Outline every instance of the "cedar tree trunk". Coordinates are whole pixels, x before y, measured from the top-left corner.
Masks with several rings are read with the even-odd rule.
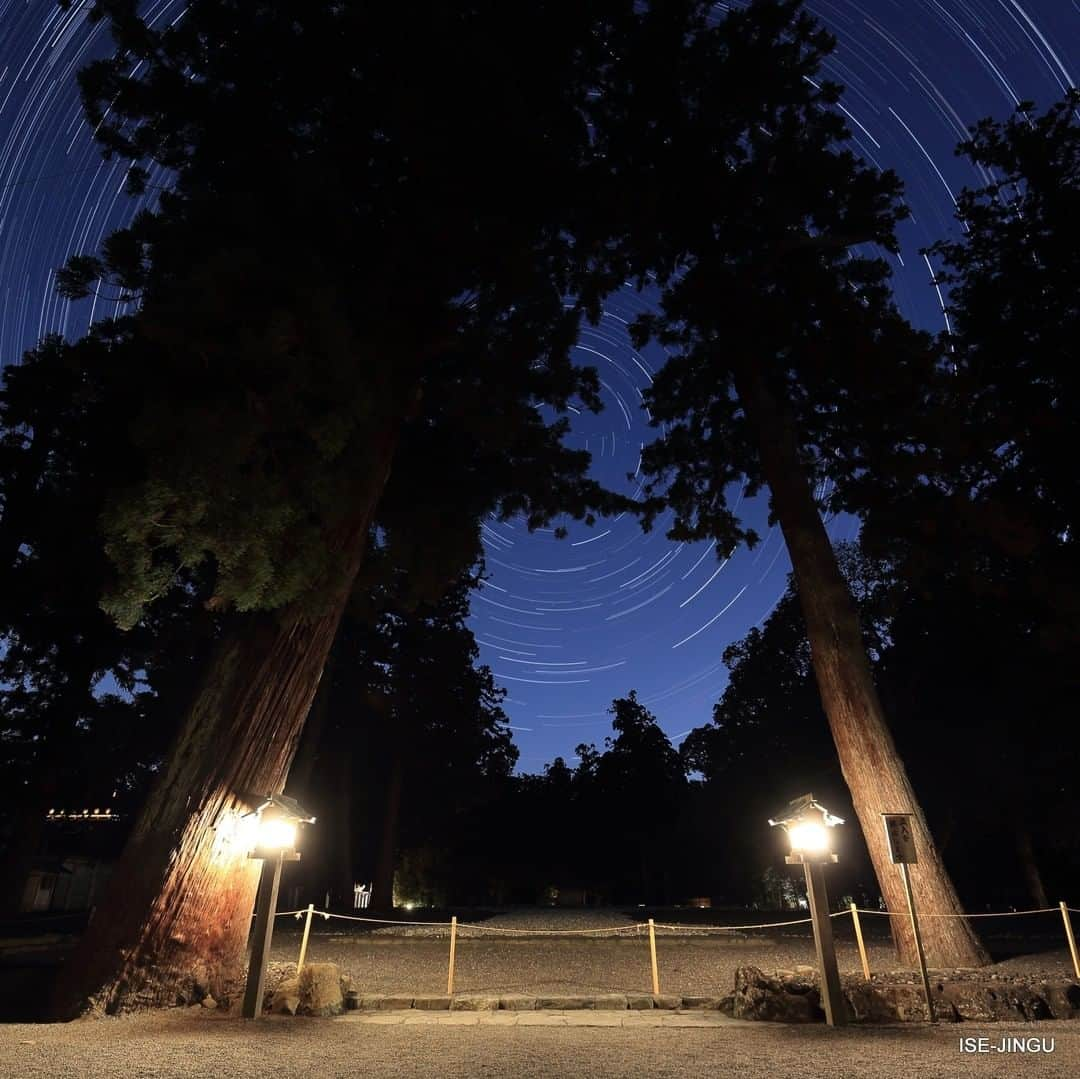
[[[111,1013],[143,1005],[168,1005],[209,995],[227,1002],[239,988],[261,862],[248,858],[248,843],[235,841],[238,818],[266,795],[281,792],[365,548],[371,519],[387,480],[403,422],[400,415],[373,434],[370,470],[359,480],[354,510],[328,542],[341,555],[340,571],[323,613],[306,615],[291,609],[237,618],[235,630],[221,641],[113,874],[107,895],[59,977],[53,1003],[54,1017],[67,1019],[90,1007]]]
[[[965,918],[938,916],[963,913],[955,889],[936,849],[921,808],[894,743],[875,688],[854,600],[840,571],[802,463],[793,421],[776,401],[760,374],[746,366],[736,371],[735,385],[746,417],[757,437],[761,466],[793,565],[822,704],[830,725],[840,763],[891,918],[893,936],[902,963],[915,967],[917,959],[899,867],[891,863],[881,813],[912,813],[918,863],[911,867],[911,877],[928,964],[937,967],[974,967],[988,964],[990,958]]]

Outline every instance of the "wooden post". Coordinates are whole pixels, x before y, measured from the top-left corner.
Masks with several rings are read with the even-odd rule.
[[[451,927],[449,961],[447,994],[452,996],[454,983],[456,942],[457,922],[457,917],[452,915]]]
[[[865,980],[868,982],[871,981],[871,977],[865,945],[861,930],[861,925],[856,904],[852,901],[850,908],[858,947]]]
[[[652,981],[652,991],[654,995],[659,995],[660,991],[656,950],[654,918],[648,918],[648,924]]]
[[[912,930],[915,942],[928,1013],[928,1018],[931,1023],[937,1023],[933,1005],[932,994],[927,971],[925,957],[909,874],[909,867],[907,863],[901,861],[900,866],[909,911]]]
[[[267,957],[269,953],[282,867],[282,856],[280,852],[263,859],[257,902],[256,921],[241,1016],[252,1020],[261,1014]]]
[[[1077,946],[1067,906],[1064,900],[1059,902],[1075,974],[1078,979],[1080,979],[1080,958],[1078,958]]]
[[[297,967],[297,974],[301,971],[305,960],[308,944],[313,912],[313,904],[309,904],[306,913],[305,922]]]
[[[826,1023],[831,1026],[842,1025],[847,1021],[846,1007],[840,982],[824,877],[824,864],[807,859],[803,861],[816,950],[822,986],[821,998],[826,1017]]]

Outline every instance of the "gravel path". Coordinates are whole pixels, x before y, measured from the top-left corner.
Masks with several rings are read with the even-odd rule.
[[[915,1074],[921,1079],[999,1079],[1003,1076],[1061,1077],[1080,1075],[1080,1025],[1054,1021],[1004,1030],[999,1026],[962,1025],[840,1028],[739,1023],[728,1020],[688,1027],[668,1022],[611,1028],[583,1025],[597,1018],[579,1015],[572,1025],[508,1026],[482,1016],[468,1027],[440,1022],[377,1025],[350,1021],[267,1017],[255,1023],[178,1009],[172,1012],[44,1026],[0,1025],[0,1075],[32,1079],[143,1079],[149,1077],[236,1079],[272,1076],[276,1079],[435,1076],[447,1079],[550,1076],[688,1079],[699,1076],[756,1079],[836,1077],[847,1079],[890,1079]],[[985,1037],[994,1046],[1003,1036],[1032,1037],[1054,1049],[1046,1053],[961,1053],[959,1037]]]

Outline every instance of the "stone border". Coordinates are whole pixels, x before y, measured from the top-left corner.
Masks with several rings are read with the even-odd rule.
[[[468,993],[449,995],[415,994],[366,994],[351,990],[345,994],[346,1010],[439,1010],[466,1011],[603,1010],[607,1011],[680,1010],[720,1010],[724,998],[718,997],[612,993],[577,995]]]

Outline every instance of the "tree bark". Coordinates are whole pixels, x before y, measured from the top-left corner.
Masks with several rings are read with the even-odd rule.
[[[196,998],[208,991],[219,1002],[234,996],[243,967],[260,862],[249,858],[247,845],[233,835],[241,815],[266,794],[281,792],[366,545],[370,523],[388,477],[404,418],[404,409],[373,436],[369,471],[358,480],[354,509],[328,543],[340,556],[339,572],[322,614],[306,614],[291,610],[237,618],[237,629],[220,642],[194,702],[183,721],[163,769],[133,829],[101,906],[59,977],[52,1007],[56,1018],[70,1018],[89,1007],[114,1012],[143,1005],[171,1004]]]
[[[735,384],[745,416],[757,436],[761,466],[793,565],[819,690],[841,765],[882,892],[891,913],[892,933],[902,962],[914,967],[917,959],[900,871],[890,860],[881,813],[911,813],[918,861],[912,868],[911,877],[928,963],[936,967],[973,967],[988,964],[989,956],[965,918],[940,916],[962,914],[960,902],[933,840],[917,798],[898,754],[874,685],[856,608],[821,519],[802,461],[793,421],[774,398],[759,372],[746,365],[735,371]]]
[[[375,908],[382,911],[393,911],[393,885],[398,845],[400,812],[403,784],[403,766],[401,748],[395,746],[388,783],[385,810],[382,825],[382,833],[373,888],[373,900]]]

